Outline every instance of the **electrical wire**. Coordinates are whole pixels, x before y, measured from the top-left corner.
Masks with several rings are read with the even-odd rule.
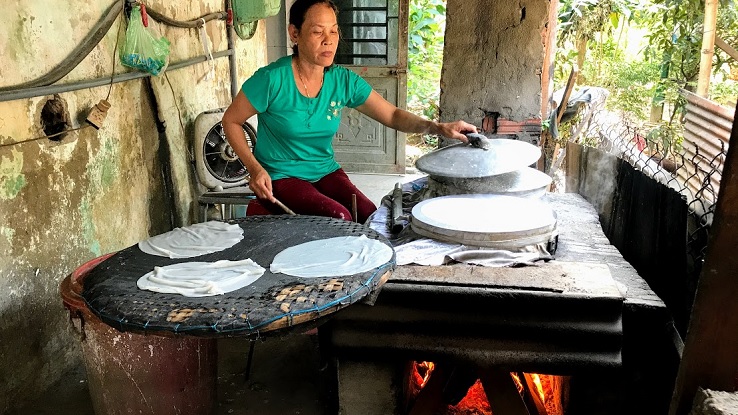
[[[74,69],[82,62],[104,37],[119,15],[123,15],[124,1],[120,0],[115,2],[106,12],[102,19],[98,22],[88,35],[68,56],[48,73],[36,79],[16,85],[0,87],[0,93],[9,93],[20,90],[50,85],[54,84]],[[227,19],[227,12],[221,11],[210,13],[189,21],[181,21],[175,20],[153,10],[147,8],[147,12],[155,20],[166,25],[182,28],[196,28],[203,24],[202,21],[223,20]]]
[[[0,148],[7,147],[40,140],[47,139],[67,133],[76,131],[92,126],[88,124],[85,124],[77,128],[65,130],[54,134],[41,136],[26,140],[3,144],[0,144]],[[112,87],[114,82],[116,61],[117,59],[117,49],[120,36],[120,30],[123,25],[122,18],[117,29],[116,40],[113,52],[113,61],[112,65],[110,83],[107,95],[105,99],[107,101],[111,95]],[[124,15],[121,12],[120,15]]]
[[[12,146],[26,143],[40,140],[45,139],[49,139],[53,137],[67,133],[76,131],[91,127],[93,126],[86,124],[82,125],[82,126],[72,129],[65,130],[60,132],[48,135],[41,136],[26,140],[4,144],[0,144],[0,148]]]
[[[84,43],[84,48],[77,48],[73,54],[61,64],[46,75],[36,80],[10,87],[1,87],[0,91],[12,91],[19,88],[41,85],[49,85],[64,76],[76,66],[102,38],[119,15],[125,15],[121,13],[123,1],[114,4],[103,19],[94,29],[95,36],[91,36]],[[192,28],[203,26],[207,21],[216,20],[224,20],[228,17],[225,11],[210,13],[189,21],[177,21],[150,9],[146,9],[154,20],[166,25],[183,28]],[[1,148],[47,139],[67,133],[84,129],[93,126],[86,124],[77,128],[65,130],[54,134],[41,136],[26,140],[3,144],[0,144]],[[120,33],[123,26],[123,19],[121,18],[118,27],[113,54],[113,59],[109,87],[106,97],[106,102],[110,97],[115,77],[115,71],[117,56],[117,50],[120,38]],[[181,110],[178,105],[172,83],[165,72],[164,76],[172,92],[174,104],[177,110],[179,123],[184,135],[185,131]],[[195,157],[187,147],[187,152],[192,162]],[[90,38],[95,39],[94,44],[90,45]],[[110,21],[109,25],[105,21]],[[50,83],[48,79],[53,79]],[[114,20],[110,20],[114,16]]]
[[[116,1],[110,7],[105,14],[78,46],[60,63],[47,73],[39,78],[19,84],[5,87],[0,87],[0,92],[10,92],[20,89],[51,85],[65,76],[75,68],[96,46],[104,37],[123,9],[123,1]]]
[[[220,11],[206,14],[198,18],[187,21],[181,21],[170,18],[154,10],[147,6],[146,10],[149,16],[158,22],[169,26],[183,28],[197,28],[205,24],[205,22],[213,20],[225,20],[228,14],[224,11]]]
[[[114,46],[112,62],[111,76],[109,89],[107,95],[105,99],[107,101],[111,94],[115,76],[115,69],[117,58],[117,49],[120,37],[120,32],[123,25],[123,18],[121,18],[116,36],[115,46]]]

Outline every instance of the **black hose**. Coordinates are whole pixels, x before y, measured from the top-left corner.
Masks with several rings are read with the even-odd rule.
[[[90,33],[61,63],[46,74],[36,79],[12,86],[0,87],[0,93],[9,93],[27,89],[47,86],[53,84],[71,72],[97,45],[104,37],[123,9],[126,2],[135,3],[130,0],[119,0],[112,4],[101,20],[95,26]],[[167,25],[183,28],[196,28],[203,25],[202,18],[205,22],[218,19],[225,20],[228,14],[224,11],[210,13],[189,21],[180,21],[169,18],[154,10],[147,8],[147,13],[155,20]]]
[[[147,6],[146,11],[151,18],[163,24],[175,27],[184,28],[196,28],[203,25],[203,19],[207,22],[213,20],[225,20],[227,16],[225,11],[210,13],[198,18],[187,21],[181,21],[172,19],[152,9]]]
[[[119,0],[112,4],[101,20],[95,26],[90,33],[61,63],[46,74],[36,79],[21,84],[0,88],[0,92],[10,91],[19,89],[46,86],[54,83],[65,76],[75,68],[95,47],[103,38],[117,18],[123,9],[124,4],[124,0]]]

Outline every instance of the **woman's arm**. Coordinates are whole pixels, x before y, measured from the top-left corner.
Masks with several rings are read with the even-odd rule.
[[[260,198],[275,202],[272,192],[272,188],[271,177],[256,159],[248,145],[245,133],[242,126],[251,116],[257,114],[256,110],[242,91],[240,91],[223,115],[222,124],[227,141],[244,164],[250,175],[249,188]]]
[[[376,91],[372,90],[371,94],[365,102],[356,109],[375,120],[391,128],[408,133],[415,133],[436,134],[466,142],[468,138],[462,133],[478,132],[475,126],[460,120],[448,123],[440,123],[428,120],[404,110],[400,109],[386,100],[380,95]]]

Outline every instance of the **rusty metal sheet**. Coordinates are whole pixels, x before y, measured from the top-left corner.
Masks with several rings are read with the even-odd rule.
[[[732,110],[688,91],[681,90],[687,101],[687,111],[684,135],[683,154],[688,165],[683,168],[677,170],[677,174],[694,196],[708,184],[714,189],[714,194],[717,195],[720,185],[722,167],[729,144],[734,115]],[[714,202],[713,194],[702,192],[701,197],[710,201]]]

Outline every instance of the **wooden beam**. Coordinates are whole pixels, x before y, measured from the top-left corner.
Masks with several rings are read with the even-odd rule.
[[[538,393],[538,390],[533,379],[531,374],[527,374],[522,372],[518,372],[518,377],[523,385],[524,395],[524,400],[529,411],[537,415],[548,415],[548,413],[544,403]]]
[[[574,88],[578,74],[579,70],[578,66],[575,64],[573,64],[567,82],[562,99],[562,103],[558,103],[558,110],[556,120],[558,126],[568,105],[568,101]]]
[[[548,117],[549,105],[551,98],[553,82],[554,63],[556,52],[556,36],[558,17],[559,0],[549,0],[549,11],[547,25],[542,37],[544,41],[544,53],[543,64],[541,70],[541,118],[545,120]]]
[[[716,24],[718,5],[718,0],[705,0],[705,13],[703,29],[703,37],[700,62],[700,68],[696,94],[703,97],[708,97],[709,86],[712,69],[712,62],[714,53]]]
[[[435,367],[427,383],[419,393],[412,407],[407,415],[417,415],[432,414],[445,407],[443,400],[443,390],[450,378],[452,371],[452,366],[441,362],[435,364]]]
[[[556,39],[559,4],[559,0],[549,0],[549,10],[547,26],[542,35],[544,46],[544,56],[541,71],[541,119],[545,120],[549,119],[549,113],[554,84],[553,79],[554,67],[556,51]],[[545,149],[547,141],[550,139],[550,126],[549,129],[543,132],[540,138],[539,145],[544,155],[537,161],[536,168],[540,171],[545,171]]]
[[[518,391],[517,388],[509,372],[498,369],[490,369],[488,370],[482,370],[480,379],[491,408],[494,414],[513,415],[531,415]]]
[[[696,295],[670,409],[670,415],[687,415],[698,387],[722,391],[736,391],[738,386],[738,256],[735,252],[738,245],[738,146],[729,146],[725,162],[713,222],[710,228],[707,252],[698,284]],[[731,141],[738,142],[738,106],[733,121]]]
[[[738,51],[726,42],[718,35],[716,35],[715,38],[715,45],[717,46],[725,52],[731,57],[736,60],[738,60]]]
[[[577,64],[573,64],[570,72],[561,102],[557,103],[556,116],[555,120],[556,124],[557,128],[568,105],[568,101],[571,95],[571,93],[575,85],[579,70]],[[537,165],[538,170],[545,171],[546,146],[551,144],[547,143],[550,133],[545,133],[541,135],[540,147],[544,155],[538,160]],[[552,164],[556,154],[556,149],[554,149],[554,153],[552,156]],[[558,147],[558,144],[554,145]]]
[[[565,165],[566,169],[565,178],[565,192],[570,193],[579,193],[580,188],[581,176],[580,168],[582,153],[582,146],[576,143],[568,142],[565,153],[566,161]]]

